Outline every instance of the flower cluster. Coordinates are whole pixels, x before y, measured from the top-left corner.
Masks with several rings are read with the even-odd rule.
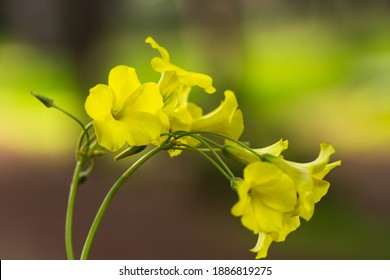
[[[216,91],[212,84],[212,78],[204,74],[187,71],[171,63],[169,53],[152,38],[148,37],[145,41],[159,52],[160,56],[152,59],[151,64],[153,69],[162,74],[159,83],[149,82],[141,85],[134,68],[122,65],[114,67],[109,74],[108,85],[100,84],[92,88],[85,104],[86,111],[93,120],[93,124],[97,138],[99,144],[111,151],[116,151],[122,148],[126,142],[129,146],[139,146],[151,144],[160,144],[164,139],[162,135],[178,131],[193,131],[205,130],[223,133],[238,140],[243,130],[243,121],[242,114],[238,107],[236,97],[232,91],[225,91],[225,100],[214,110],[204,115],[202,108],[188,100],[191,88],[197,86],[203,89],[206,93],[211,94]],[[191,144],[195,147],[197,142],[188,137],[182,137],[181,142]],[[181,150],[170,150],[171,155],[179,154]]]
[[[112,69],[109,74],[108,85],[100,84],[92,88],[85,104],[86,111],[92,119],[98,144],[111,151],[117,151],[127,143],[130,147],[130,152],[123,155],[128,156],[143,149],[136,148],[147,144],[159,145],[170,143],[166,148],[172,157],[178,155],[184,150],[199,152],[218,168],[231,183],[238,196],[238,202],[232,207],[232,214],[241,218],[242,224],[258,236],[257,245],[251,250],[257,253],[257,258],[267,257],[268,248],[273,241],[284,241],[287,235],[299,227],[301,217],[308,221],[314,213],[314,206],[327,192],[330,184],[322,178],[335,167],[340,165],[340,161],[329,163],[329,159],[334,150],[330,144],[321,144],[321,150],[317,159],[309,163],[301,164],[285,160],[280,154],[287,148],[288,142],[282,140],[266,148],[253,149],[238,140],[244,129],[243,116],[233,92],[229,90],[224,91],[224,99],[218,107],[204,115],[202,108],[188,100],[192,87],[197,86],[209,95],[217,92],[212,83],[212,78],[204,74],[187,71],[172,63],[168,51],[149,36],[146,41],[152,48],[157,50],[160,56],[154,57],[151,61],[152,69],[161,74],[159,82],[140,83],[134,68],[121,65]],[[228,157],[244,163],[243,178],[235,176],[218,154],[219,152]],[[202,135],[222,138],[224,143],[220,144]]]
[[[270,243],[284,241],[287,235],[299,227],[301,218],[308,220],[313,216],[315,204],[328,192],[329,182],[322,180],[332,169],[341,164],[341,161],[329,163],[330,157],[335,151],[330,144],[321,144],[319,156],[314,161],[307,163],[297,163],[283,159],[281,153],[288,147],[288,142],[282,140],[266,148],[254,149],[239,140],[244,128],[243,116],[234,93],[228,89],[224,93],[224,99],[217,108],[205,114],[201,107],[189,101],[189,96],[193,87],[199,87],[208,95],[216,92],[208,75],[184,70],[171,62],[168,51],[149,36],[145,41],[160,54],[151,60],[152,69],[161,74],[159,82],[140,82],[134,68],[122,65],[114,67],[109,73],[108,84],[99,84],[91,89],[85,103],[85,110],[92,119],[91,123],[84,125],[80,120],[56,105],[52,99],[33,93],[45,106],[57,108],[77,122],[83,130],[78,143],[76,154],[77,161],[70,190],[66,222],[66,247],[68,259],[73,259],[72,230],[73,209],[77,187],[84,181],[93,168],[94,159],[108,151],[115,152],[127,146],[115,159],[132,156],[142,151],[150,144],[154,147],[132,164],[114,184],[103,201],[89,232],[80,259],[87,259],[91,244],[101,220],[113,196],[130,175],[159,151],[168,151],[171,156],[176,156],[185,151],[196,152],[209,161],[231,183],[232,189],[238,194],[238,200],[231,211],[234,216],[240,217],[243,225],[259,237],[257,243],[251,251],[257,253],[257,258],[266,258]],[[242,176],[236,176],[221,157],[223,155],[244,164]]]

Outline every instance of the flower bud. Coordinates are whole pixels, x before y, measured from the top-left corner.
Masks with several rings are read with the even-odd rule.
[[[222,153],[227,157],[236,160],[245,164],[247,164],[251,163],[255,161],[259,161],[260,160],[260,156],[256,156],[255,154],[244,148],[234,146],[230,145],[226,145],[222,147]]]
[[[49,108],[53,107],[54,101],[53,99],[39,94],[34,93],[36,92],[32,92],[30,93],[34,96],[42,103],[48,108]]]
[[[237,191],[239,185],[243,180],[243,179],[239,177],[236,177],[232,179],[230,183],[231,183],[231,188],[235,191]]]
[[[129,156],[136,154],[142,151],[146,148],[146,145],[142,146],[132,146],[128,148],[119,154],[113,159],[117,160],[122,159]]]

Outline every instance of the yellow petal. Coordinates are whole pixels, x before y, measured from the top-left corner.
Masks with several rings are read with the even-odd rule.
[[[173,72],[163,72],[161,79],[160,77],[159,86],[160,92],[164,99],[164,103],[166,103],[171,96],[171,95],[176,94],[178,97],[180,84],[177,75]]]
[[[254,185],[271,184],[279,180],[282,174],[281,170],[276,166],[270,163],[266,162],[263,162],[257,161],[247,165],[247,166],[244,170],[244,177],[245,181],[249,182]]]
[[[229,91],[225,91],[225,99],[220,105],[220,106],[215,109],[211,112],[195,120],[192,125],[192,130],[205,130],[219,132],[223,133],[226,132],[228,133],[228,129],[226,129],[231,127],[233,117],[238,105],[235,97],[233,92]]]
[[[190,131],[191,126],[193,119],[190,113],[187,108],[183,106],[180,106],[176,108],[174,112],[173,112],[169,115],[168,116],[170,120],[170,126],[172,131]]]
[[[247,206],[251,203],[251,199],[248,194],[249,190],[250,190],[251,186],[248,182],[244,181],[239,181],[237,182],[236,183],[236,188],[239,199],[236,204],[232,207],[231,212],[234,216],[241,216],[246,212]]]
[[[247,227],[252,230],[252,232],[256,234],[262,231],[270,232],[274,231],[278,231],[282,230],[283,226],[283,213],[268,207],[260,201],[256,200],[252,200],[251,206],[253,213],[253,217],[244,214],[241,219],[243,225]],[[255,228],[249,228],[248,225],[249,220],[253,220],[255,223]]]
[[[87,113],[91,118],[95,120],[102,121],[112,118],[111,113],[112,108],[113,104],[113,92],[107,85],[99,84],[94,87],[90,89],[90,93],[86,100],[85,105],[85,109]]]
[[[325,143],[321,143],[320,146],[320,151],[319,155],[316,160],[313,161],[309,163],[306,164],[312,166],[313,166],[313,173],[324,173],[322,172],[325,166],[329,161],[330,157],[335,151],[335,150],[332,145]],[[327,174],[323,174],[323,176],[321,179],[326,175]]]
[[[221,132],[235,139],[241,138],[240,137],[243,132],[244,128],[244,126],[243,115],[241,110],[238,109],[234,112],[233,117],[230,126],[226,128],[222,129],[222,131]],[[228,139],[224,142],[229,143]]]
[[[307,169],[309,173],[313,175],[315,178],[320,179],[324,178],[329,171],[335,167],[341,164],[341,161],[333,162],[335,163],[328,164],[330,157],[335,151],[333,147],[329,144],[322,143],[320,146],[320,152],[318,157],[314,161],[306,163],[298,163],[290,161],[285,161],[284,167],[288,169]]]
[[[215,92],[216,90],[212,85],[213,79],[209,76],[204,74],[193,72],[185,72],[183,73],[178,73],[179,78],[180,82],[181,82],[189,86],[198,86],[204,89],[206,93],[210,94]]]
[[[271,154],[275,156],[279,156],[283,150],[287,149],[288,147],[288,140],[283,141],[282,139],[277,142],[269,146],[263,148],[255,149],[253,150],[260,155],[263,154]]]
[[[175,66],[167,60],[165,60],[159,57],[154,57],[151,61],[151,65],[154,71],[162,73],[165,72],[172,72],[176,73],[179,68]]]
[[[163,106],[163,102],[158,87],[156,83],[149,82],[141,85],[135,91],[124,103],[121,111],[121,115],[126,118],[128,114],[132,114],[134,112],[144,112],[152,114],[157,115],[159,114]]]
[[[115,67],[110,71],[109,76],[108,83],[111,88],[113,88],[115,95],[115,103],[114,105],[118,111],[121,110],[123,104],[141,84],[139,81],[134,68],[129,67],[127,66],[121,65]]]
[[[169,131],[169,119],[167,115],[163,112],[161,111],[158,116],[159,117],[159,121],[161,125],[160,135],[154,140],[150,143],[157,146],[159,145],[166,140],[167,140],[168,136],[165,135],[161,136],[161,134],[170,132]]]
[[[116,151],[123,147],[126,141],[126,129],[125,125],[121,122],[113,119],[109,121],[93,121],[93,123],[98,142],[101,146],[106,148],[111,151]]]
[[[141,112],[134,112],[128,116],[120,121],[125,124],[126,128],[126,140],[129,145],[134,146],[140,146],[149,144],[154,141],[159,137],[161,130],[162,124],[161,124],[159,116],[156,116],[149,113]]]
[[[256,244],[255,247],[250,250],[250,251],[258,253],[257,254],[256,259],[264,258],[267,256],[268,250],[272,242],[273,241],[271,236],[269,234],[263,233],[262,232],[258,234],[258,239]]]
[[[163,47],[158,44],[153,38],[149,36],[149,37],[146,38],[145,42],[151,45],[151,47],[157,50],[160,54],[163,59],[169,61],[169,54],[167,50]]]
[[[206,93],[213,93],[216,91],[212,84],[212,78],[207,75],[199,73],[187,71],[171,63],[168,51],[163,47],[158,44],[152,37],[149,37],[144,41],[149,44],[160,53],[161,57],[154,57],[151,62],[152,68],[156,71],[162,73],[170,72],[170,76],[174,75],[177,77],[175,79],[171,79],[171,77],[165,77],[164,75],[160,85],[164,96],[168,92],[167,88],[172,82],[176,83],[175,87],[181,84],[191,87],[196,85],[204,89]]]
[[[300,219],[298,215],[290,213],[285,213],[283,219],[283,225],[284,225],[282,230],[277,232],[272,232],[271,235],[273,240],[277,242],[281,242],[285,240],[288,234],[297,229],[300,225]]]
[[[297,194],[295,188],[294,182],[285,174],[281,174],[280,178],[277,181],[270,184],[255,185],[252,189],[251,197],[256,198],[269,208],[282,212],[289,212],[294,210],[297,202]]]
[[[329,188],[330,184],[330,183],[324,180],[320,180],[313,178],[313,192],[312,194],[314,203],[316,203],[320,201],[322,197],[326,194]]]
[[[213,79],[209,76],[204,74],[193,72],[187,71],[173,64],[166,60],[162,59],[158,57],[154,57],[151,62],[152,68],[156,71],[162,73],[168,73],[168,75],[163,77],[162,81],[160,84],[161,87],[166,88],[173,85],[178,86],[181,84],[183,84],[190,87],[194,86],[198,86],[204,89],[206,93],[212,94],[217,90],[212,86]]]
[[[201,107],[191,102],[189,102],[187,108],[188,110],[193,119],[201,118],[203,114],[203,111]]]

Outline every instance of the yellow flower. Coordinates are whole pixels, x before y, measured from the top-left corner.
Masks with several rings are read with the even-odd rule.
[[[136,146],[147,145],[158,138],[162,130],[162,122],[164,119],[162,112],[163,102],[157,84],[153,83],[140,84],[134,68],[121,65],[114,68],[109,72],[108,85],[103,84],[99,84],[90,89],[90,93],[86,100],[85,107],[87,113],[93,119],[93,123],[98,143],[104,147],[111,151],[116,151],[123,147],[126,142],[132,146]]]
[[[323,143],[320,146],[320,154],[314,161],[307,163],[298,163],[285,160],[279,157],[266,157],[266,160],[268,160],[279,167],[282,171],[290,176],[294,180],[299,197],[297,210],[300,216],[306,220],[309,220],[312,216],[314,212],[314,205],[327,193],[330,183],[322,179],[335,167],[341,165],[341,160],[328,164],[330,157],[335,151],[333,147],[329,144]]]
[[[179,88],[183,89],[184,88],[191,87],[196,85],[204,89],[208,93],[214,93],[215,89],[212,85],[212,78],[204,74],[194,72],[190,72],[183,69],[175,65],[170,62],[170,57],[168,51],[163,47],[158,44],[152,37],[148,37],[145,42],[150,44],[152,48],[156,49],[160,53],[161,57],[156,57],[152,59],[151,63],[154,70],[164,74],[159,84],[162,95],[165,96],[173,92]]]
[[[248,165],[244,170],[244,180],[239,182],[237,190],[239,201],[232,207],[232,214],[236,216],[241,216],[241,223],[256,234],[263,232],[268,233],[281,231],[284,227],[283,218],[283,213],[293,212],[297,203],[297,195],[294,182],[289,176],[284,173],[275,165],[267,162],[257,161]]]
[[[189,123],[187,126],[178,124],[175,120],[171,122],[171,130],[174,131],[178,130],[191,131],[202,131],[217,132],[236,139],[240,137],[244,128],[242,112],[237,108],[238,106],[234,93],[231,91],[225,91],[225,100],[216,108],[203,116],[203,111],[200,107],[193,103],[188,103],[186,109],[189,114]],[[200,144],[198,141],[190,137],[181,137],[180,142],[190,145],[194,147]],[[169,152],[173,156],[180,154],[180,150]]]
[[[204,89],[204,91],[211,94],[215,92],[215,89],[212,85],[212,78],[207,75],[199,73],[187,71],[171,63],[168,51],[157,43],[152,37],[149,37],[144,41],[149,44],[160,53],[161,57],[154,57],[151,62],[153,69],[158,72],[163,73],[159,82],[159,88],[164,101],[164,105],[163,110],[167,115],[169,119],[171,131],[177,131],[181,130],[185,131],[189,131],[193,120],[191,109],[193,106],[189,104],[188,100],[190,91],[193,86],[198,86]]]
[[[215,109],[209,113],[203,115],[203,110],[195,104],[188,101],[189,95],[192,87],[197,86],[202,87],[206,93],[214,93],[215,89],[212,85],[212,78],[201,73],[189,72],[171,63],[168,51],[157,43],[153,38],[149,37],[145,41],[159,52],[161,57],[154,57],[151,63],[154,70],[163,74],[159,83],[159,88],[163,97],[164,103],[163,110],[169,118],[169,130],[173,132],[178,131],[197,131],[204,130],[222,133],[233,138],[238,139],[242,133],[244,127],[242,113],[238,108],[236,97],[232,91],[225,91],[225,100]],[[199,142],[189,137],[183,137],[180,142],[193,146],[197,146]],[[180,154],[180,150],[170,152],[171,156]]]
[[[248,164],[244,170],[244,180],[237,180],[235,185],[237,190],[239,201],[232,207],[232,214],[236,216],[240,216],[242,224],[255,234],[258,234],[258,241],[252,251],[258,253],[256,258],[264,258],[267,254],[268,248],[272,241],[280,242],[285,240],[286,236],[300,226],[300,216],[309,221],[314,212],[314,204],[318,202],[326,193],[329,187],[329,182],[322,180],[327,173],[335,167],[342,163],[339,161],[328,164],[330,155],[334,153],[333,147],[328,144],[321,144],[321,150],[317,159],[309,163],[297,163],[285,160],[279,156],[272,155],[268,153],[264,154],[265,161],[261,161],[260,158]]]

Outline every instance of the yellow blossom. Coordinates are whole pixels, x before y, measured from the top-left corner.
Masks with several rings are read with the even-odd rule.
[[[221,133],[232,138],[237,139],[241,136],[244,128],[242,112],[238,108],[237,101],[233,92],[228,90],[225,93],[225,100],[216,108],[207,114],[203,114],[203,111],[200,107],[193,103],[188,103],[186,108],[190,114],[191,123],[186,127],[183,125],[181,130],[190,131],[205,131]],[[198,146],[200,143],[196,140],[190,137],[183,137],[179,140],[183,143],[193,146]],[[172,122],[171,126],[172,132],[178,127],[177,122]],[[170,153],[173,156],[180,154],[179,149]]]
[[[86,100],[85,107],[87,113],[93,119],[93,123],[98,143],[109,150],[116,151],[123,147],[126,142],[132,146],[139,146],[146,145],[157,139],[163,129],[162,121],[166,118],[162,113],[163,102],[156,83],[150,83],[140,84],[134,68],[121,65],[114,68],[109,72],[108,85],[103,84],[99,84],[90,89],[90,93]]]
[[[285,160],[279,156],[272,155],[268,153],[264,154],[264,161],[256,160],[248,164],[244,170],[244,180],[237,180],[235,185],[238,193],[238,202],[232,207],[232,214],[241,217],[241,223],[255,234],[258,234],[258,241],[252,251],[257,253],[257,258],[264,258],[267,254],[268,248],[272,241],[280,242],[285,240],[286,236],[300,226],[300,216],[309,221],[314,212],[314,206],[326,193],[329,187],[329,183],[322,180],[327,173],[335,167],[341,164],[340,161],[329,163],[329,159],[334,150],[332,146],[328,144],[321,144],[321,150],[317,159],[309,163],[297,163]]]
[[[149,44],[160,53],[161,57],[156,57],[152,59],[151,63],[154,70],[164,74],[159,84],[162,95],[165,96],[175,91],[179,87],[187,87],[198,86],[204,89],[208,93],[214,93],[215,89],[212,85],[212,78],[207,75],[199,73],[187,71],[175,65],[170,62],[170,57],[168,51],[163,47],[158,44],[152,37],[149,37],[144,41]]]
[[[293,212],[297,203],[297,196],[294,183],[292,179],[281,171],[278,167],[268,162],[257,161],[248,165],[244,170],[244,180],[239,183],[237,190],[239,201],[232,207],[232,214],[236,216],[241,216],[241,221],[244,226],[251,230],[256,234],[263,232],[269,233],[274,232],[280,232],[283,228],[283,213]]]
[[[191,109],[188,100],[190,91],[193,86],[198,86],[204,89],[204,91],[211,94],[215,92],[215,89],[212,85],[212,78],[207,75],[199,73],[187,71],[171,63],[168,51],[157,43],[152,37],[148,37],[145,42],[150,44],[155,49],[159,52],[161,57],[154,57],[151,62],[152,68],[156,71],[162,74],[161,78],[158,84],[162,97],[163,95],[164,104],[163,111],[168,115],[171,131],[189,131],[193,120]]]
[[[314,205],[327,193],[330,183],[324,180],[322,180],[332,169],[341,164],[340,160],[332,163],[328,163],[331,155],[335,152],[334,148],[329,144],[323,143],[320,146],[320,152],[318,157],[314,161],[307,163],[298,163],[286,160],[280,157],[274,157],[270,156],[265,158],[279,167],[282,171],[290,176],[294,180],[299,197],[297,210],[300,216],[306,220],[309,220],[312,216],[314,212]]]
[[[212,80],[209,76],[199,73],[187,71],[171,63],[168,51],[157,43],[153,38],[149,37],[145,41],[160,53],[160,57],[154,57],[151,63],[154,70],[163,74],[158,85],[164,101],[164,105],[163,110],[169,118],[169,130],[173,132],[178,131],[208,131],[221,133],[236,139],[238,139],[242,133],[244,129],[242,112],[238,108],[236,97],[232,91],[224,91],[225,99],[217,108],[206,114],[203,114],[203,110],[195,104],[188,101],[190,92],[193,86],[198,86],[202,88],[208,93],[214,93],[215,89],[212,85]],[[199,142],[189,137],[184,137],[180,139],[181,143],[196,146]],[[171,156],[181,154],[181,150],[170,151]]]

